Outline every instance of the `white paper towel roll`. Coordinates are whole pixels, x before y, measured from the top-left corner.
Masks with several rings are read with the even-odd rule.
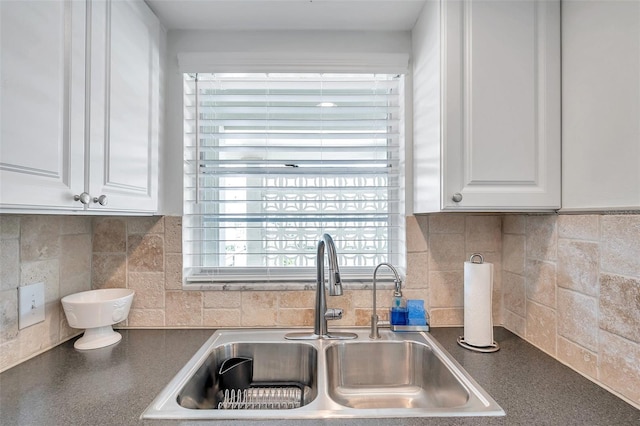
[[[489,263],[474,263],[469,261],[464,263],[464,339],[467,344],[479,347],[486,347],[493,345],[492,300],[493,270],[493,264]]]

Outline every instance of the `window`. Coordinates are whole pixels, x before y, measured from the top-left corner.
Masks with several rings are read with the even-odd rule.
[[[342,275],[345,281],[365,276],[370,279],[373,268],[380,262],[399,263],[403,242],[404,217],[402,213],[400,160],[402,125],[400,95],[402,76],[362,74],[184,74],[184,131],[185,177],[183,235],[185,282],[252,282],[315,281],[316,243],[323,233],[330,233],[336,245]]]

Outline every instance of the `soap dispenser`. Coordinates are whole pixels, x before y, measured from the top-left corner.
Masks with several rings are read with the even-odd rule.
[[[401,289],[401,280],[394,280],[395,286],[391,307],[390,314],[390,321],[391,325],[406,325],[407,321],[407,310],[406,299],[403,297]]]

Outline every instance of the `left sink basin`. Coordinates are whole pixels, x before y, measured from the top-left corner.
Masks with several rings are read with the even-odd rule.
[[[251,409],[287,409],[298,408],[307,404],[317,397],[317,350],[311,346],[299,343],[253,342],[235,342],[216,346],[182,388],[177,395],[177,403],[182,407],[190,409],[217,409],[222,408]],[[232,361],[231,366],[226,367],[225,361]]]

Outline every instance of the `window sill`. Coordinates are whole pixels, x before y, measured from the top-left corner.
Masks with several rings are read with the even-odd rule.
[[[193,282],[183,285],[182,289],[186,291],[308,291],[316,289],[316,283],[308,281],[306,282],[279,281],[259,282],[218,281],[214,282]],[[352,279],[343,281],[343,291],[356,290],[372,290],[373,286],[371,280]],[[387,290],[394,289],[394,285],[393,281],[383,280],[378,280],[376,287],[377,290]]]

